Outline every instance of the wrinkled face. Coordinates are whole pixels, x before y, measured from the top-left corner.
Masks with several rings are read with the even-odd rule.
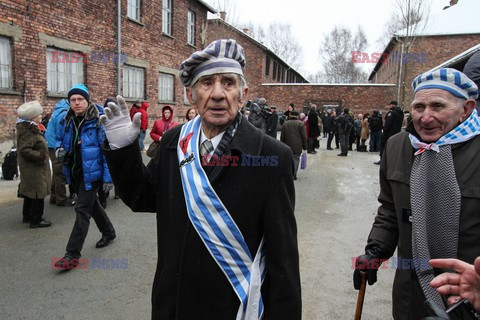
[[[241,85],[241,77],[236,74],[215,74],[201,77],[193,86],[187,89],[187,97],[191,104],[195,106],[202,120],[202,124],[205,128],[222,131],[229,127],[235,118],[238,110],[243,105],[243,97],[247,96],[248,88]]]
[[[171,116],[171,111],[169,109],[165,109],[163,113],[164,116],[166,120],[169,120]]]
[[[196,117],[197,114],[196,109],[190,109],[188,113],[188,119],[190,120]]]
[[[429,143],[434,142],[454,128],[468,117],[473,109],[472,104],[466,102],[472,100],[459,99],[445,90],[435,89],[425,89],[417,92],[411,106],[412,119],[415,130],[423,141]]]
[[[88,106],[88,102],[82,95],[78,94],[75,94],[70,97],[70,106],[71,108],[74,112],[76,116],[79,116],[84,114]]]

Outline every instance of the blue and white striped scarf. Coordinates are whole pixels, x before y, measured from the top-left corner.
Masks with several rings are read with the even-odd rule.
[[[475,108],[468,118],[456,127],[436,141],[436,142],[428,144],[420,141],[415,135],[409,134],[409,138],[413,148],[417,150],[415,156],[420,154],[427,150],[432,150],[440,153],[440,146],[445,145],[461,143],[469,140],[480,133],[480,118],[476,109]]]
[[[266,274],[265,264],[264,243],[263,238],[254,259],[251,254],[242,233],[211,185],[207,175],[201,165],[201,158],[199,152],[199,141],[201,134],[201,120],[199,116],[184,125],[181,130],[177,152],[184,194],[189,218],[208,250],[231,284],[240,301],[240,307],[237,314],[237,320],[257,320],[263,317],[263,304],[261,294],[261,286]]]

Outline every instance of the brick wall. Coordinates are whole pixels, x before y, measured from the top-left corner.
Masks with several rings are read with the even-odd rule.
[[[63,97],[47,95],[46,48],[52,46],[64,50],[81,52],[96,51],[116,53],[117,49],[117,1],[69,0],[64,1],[42,0],[16,0],[14,1],[2,1],[0,5],[0,35],[11,39],[13,67],[13,91],[6,93],[0,90],[0,143],[11,139],[16,117],[15,109],[24,101],[23,92],[25,83],[26,101],[37,99],[42,103],[46,112],[50,112],[54,106]],[[204,47],[201,36],[207,15],[207,8],[195,0],[173,0],[172,36],[162,35],[162,0],[142,1],[140,23],[127,18],[127,0],[122,1],[122,52],[128,55],[127,65],[137,61],[145,67],[145,100],[150,101],[149,115],[151,122],[161,114],[161,108],[166,104],[158,102],[158,76],[159,68],[176,74],[180,63],[192,53]],[[89,63],[84,64],[84,79],[93,101],[102,105],[107,97],[114,97],[117,93],[117,63]],[[175,91],[173,105],[176,115],[182,122],[185,111],[182,84],[177,75],[174,81]],[[196,12],[195,48],[187,44],[187,10]],[[68,48],[61,48],[66,43]]]
[[[280,85],[270,84],[262,86],[262,94],[267,100],[267,104],[277,106],[277,111],[284,111],[289,103],[293,103],[300,112],[311,103],[315,104],[320,108],[324,105],[333,105],[337,104],[343,108],[348,107],[355,114],[368,112],[371,114],[374,109],[386,110],[385,107],[395,96],[395,87],[391,85],[312,85],[308,84],[290,85]]]
[[[407,101],[412,96],[411,85],[412,80],[418,75],[429,70],[454,57],[480,42],[480,34],[472,34],[468,35],[431,36],[420,37],[416,39],[410,51],[411,53],[422,54],[426,54],[427,61],[423,63],[416,62],[407,64],[406,89],[407,87],[406,97]],[[377,83],[398,83],[398,62],[392,62],[393,56],[390,56],[386,63],[382,64],[379,69],[376,76],[373,77],[372,82]],[[401,43],[397,43],[390,52],[401,52]]]

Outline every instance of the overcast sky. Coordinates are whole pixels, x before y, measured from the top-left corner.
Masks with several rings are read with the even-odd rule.
[[[321,69],[321,62],[319,58],[319,53],[322,35],[330,32],[335,25],[348,27],[352,32],[356,32],[358,25],[362,27],[367,37],[369,43],[368,52],[375,52],[380,49],[377,40],[382,36],[384,26],[394,8],[393,0],[365,0],[361,1],[347,0],[206,0],[216,8],[219,1],[232,2],[230,6],[234,8],[233,18],[240,23],[249,21],[266,26],[272,22],[277,21],[289,23],[300,44],[303,48],[304,55],[303,64],[299,71],[304,75],[312,74]],[[438,12],[449,3],[449,0],[432,0],[432,13]],[[375,65],[365,65],[365,71],[370,72]]]

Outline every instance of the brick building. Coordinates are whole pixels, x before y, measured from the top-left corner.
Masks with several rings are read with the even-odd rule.
[[[202,0],[152,0],[148,1],[134,0],[113,1],[73,0],[60,1],[44,0],[10,0],[0,2],[0,143],[11,145],[16,118],[15,108],[25,101],[39,100],[48,113],[56,103],[67,96],[68,88],[77,83],[86,83],[93,101],[102,105],[107,97],[115,97],[118,92],[131,104],[137,97],[150,102],[149,114],[151,122],[160,115],[161,107],[167,104],[172,105],[179,120],[184,116],[184,88],[177,75],[179,63],[195,51],[202,49],[205,44],[204,30],[208,13],[216,11]],[[117,2],[121,5],[120,19],[117,19]],[[120,21],[120,32],[116,21]],[[122,41],[117,41],[119,34]]]
[[[209,19],[206,30],[207,39],[211,40],[221,38],[231,38],[236,40],[244,47],[247,60],[245,74],[249,87],[249,99],[261,97],[266,98],[268,104],[277,106],[280,110],[284,110],[289,103],[294,103],[300,110],[307,109],[311,103],[315,104],[320,108],[325,107],[342,109],[348,106],[356,113],[369,112],[375,108],[380,108],[393,99],[395,93],[394,85],[359,84],[361,85],[349,84],[340,85],[334,84],[311,84],[297,72],[265,46],[250,36],[247,30],[242,31],[224,21],[225,16],[221,14],[221,19]]]
[[[408,104],[412,94],[411,83],[414,77],[421,73],[428,71],[461,54],[473,46],[480,43],[480,25],[470,23],[477,20],[480,9],[480,2],[476,0],[462,0],[457,3],[451,2],[451,6],[431,18],[424,29],[417,35],[408,54],[403,53],[405,46],[401,47],[405,39],[403,31],[392,38],[382,54],[389,58],[379,60],[368,78],[371,83],[383,83],[398,84],[400,66],[403,65],[402,72],[406,87],[404,107]]]

